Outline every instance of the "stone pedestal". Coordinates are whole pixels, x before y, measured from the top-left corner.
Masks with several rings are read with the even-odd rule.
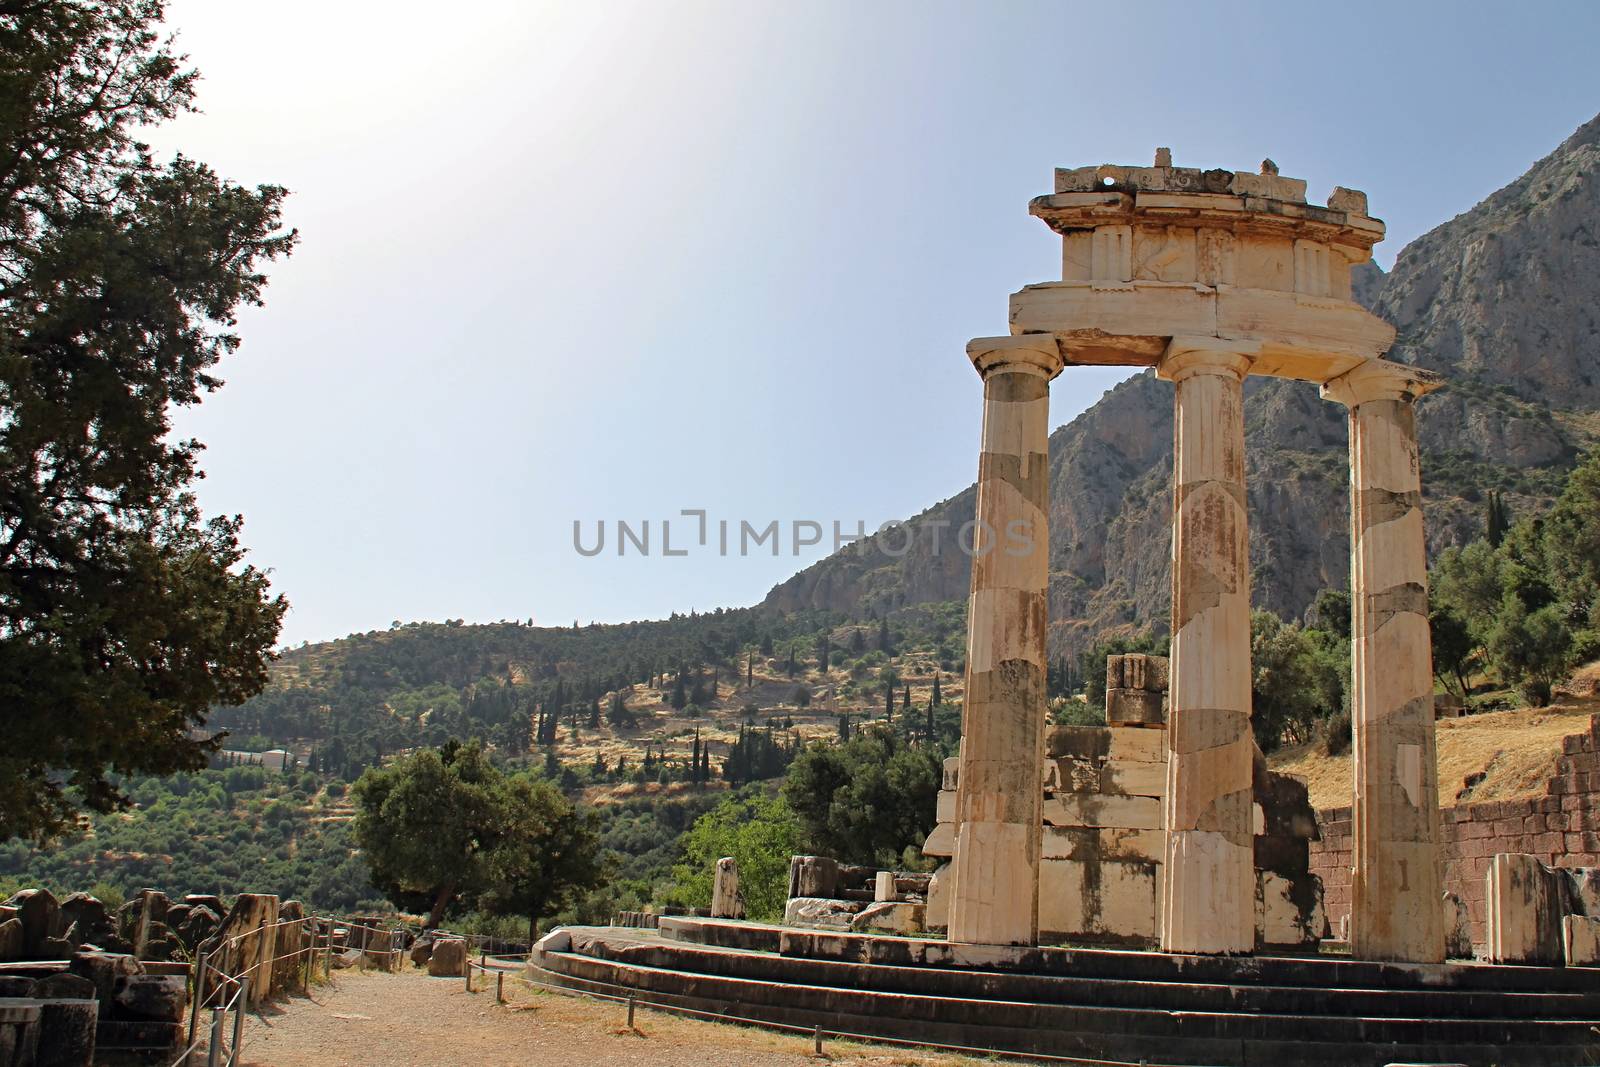
[[[1053,338],[1020,336],[973,341],[967,350],[984,382],[984,422],[978,481],[961,754],[948,936],[952,942],[1033,945],[1038,936],[1038,882],[1041,826],[1039,778],[1044,726],[1048,563],[1048,384],[1064,365]]]
[[[1174,338],[1157,372],[1175,383],[1175,494],[1173,528],[1173,604],[1168,725],[1167,841],[1161,946],[1169,952],[1248,953],[1255,947],[1255,880],[1253,862],[1250,612],[1242,382],[1250,364],[1249,344],[1206,339]]]
[[[738,872],[735,858],[723,857],[716,861],[710,910],[712,918],[741,919],[745,918],[745,904],[740,890]]]
[[[1323,395],[1349,408],[1352,511],[1352,714],[1354,767],[1351,944],[1357,958],[1442,963],[1446,945],[1439,849],[1439,824],[1427,570],[1414,406],[1416,398],[1433,386],[1412,368],[1372,361],[1324,385]]]

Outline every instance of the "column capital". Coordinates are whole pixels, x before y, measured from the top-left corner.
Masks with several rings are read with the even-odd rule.
[[[1052,334],[1026,334],[1014,336],[977,338],[970,341],[966,348],[967,354],[982,377],[987,379],[990,374],[1000,372],[1021,372],[1034,374],[1048,381],[1059,375],[1065,364],[1059,345]]]
[[[1321,396],[1352,409],[1366,402],[1377,400],[1399,400],[1412,401],[1442,386],[1445,381],[1434,372],[1382,359],[1375,358],[1364,361],[1349,371],[1322,384],[1320,388]]]
[[[1156,365],[1157,376],[1162,379],[1177,382],[1199,373],[1230,374],[1241,380],[1247,375],[1261,347],[1258,342],[1243,340],[1234,340],[1211,337],[1187,337],[1175,336],[1169,342],[1165,352]]]

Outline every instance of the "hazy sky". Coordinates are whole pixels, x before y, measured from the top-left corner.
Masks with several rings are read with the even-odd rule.
[[[981,387],[962,350],[969,337],[1005,333],[1008,293],[1059,274],[1059,242],[1025,211],[1059,164],[1149,163],[1157,146],[1171,146],[1176,164],[1252,169],[1267,155],[1322,200],[1336,183],[1365,190],[1390,231],[1378,259],[1510,181],[1600,109],[1600,4],[1377,4],[492,3],[420,4],[279,0],[271,5],[172,0],[168,18],[201,74],[201,113],[164,127],[155,138],[242,182],[285,184],[302,248],[274,269],[266,308],[243,316],[243,349],[221,368],[228,385],[177,422],[208,445],[201,502],[212,512],[243,512],[253,559],[291,601],[285,644],[418,619],[616,621],[751,603],[832,545],[779,555],[659,554],[659,520],[699,507],[713,520],[879,522],[912,514],[970,484],[976,472]],[[597,520],[652,520],[652,556],[595,557],[573,550],[574,519],[591,542]],[[1118,375],[1071,368],[1053,384],[1052,426],[1092,404]],[[695,530],[679,518],[673,547]]]

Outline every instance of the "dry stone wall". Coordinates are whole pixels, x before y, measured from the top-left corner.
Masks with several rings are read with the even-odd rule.
[[[1529,854],[1550,867],[1600,867],[1600,716],[1595,716],[1586,732],[1565,737],[1555,776],[1547,781],[1543,796],[1456,806],[1441,810],[1441,851],[1444,867],[1444,890],[1459,897],[1467,906],[1474,943],[1482,947],[1486,937],[1486,879],[1493,857],[1500,854]],[[1344,807],[1319,811],[1320,839],[1311,843],[1310,869],[1322,878],[1329,917],[1336,929],[1349,912],[1352,856],[1351,809]]]

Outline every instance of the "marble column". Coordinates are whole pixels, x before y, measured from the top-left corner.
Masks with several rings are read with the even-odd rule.
[[[1188,953],[1248,953],[1255,947],[1252,793],[1253,747],[1251,725],[1250,603],[1242,384],[1252,360],[1252,346],[1244,342],[1174,338],[1158,367],[1158,375],[1175,383],[1174,507],[1172,554],[1172,635],[1165,818],[1167,834],[1161,938],[1163,951]]]
[[[984,413],[974,532],[971,591],[954,855],[952,861],[948,939],[955,942],[1030,945],[1037,942],[1045,691],[1048,563],[1048,384],[1062,370],[1062,360],[1052,337],[1036,335],[976,340],[967,349],[984,382]]]
[[[1323,385],[1323,395],[1348,407],[1351,468],[1352,716],[1354,765],[1351,948],[1357,958],[1440,963],[1445,957],[1430,629],[1428,618],[1427,569],[1415,418],[1415,399],[1438,385],[1432,376],[1413,368],[1373,360]]]

